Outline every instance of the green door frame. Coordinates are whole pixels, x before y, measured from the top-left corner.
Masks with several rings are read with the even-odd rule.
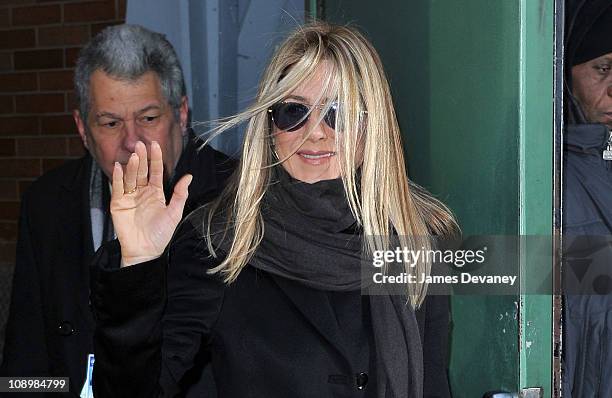
[[[554,99],[555,5],[554,0],[520,0],[520,85],[519,90],[520,136],[519,147],[520,219],[519,228],[521,236],[553,236],[553,217],[554,141]],[[543,387],[543,397],[552,397],[553,307],[553,295],[522,294],[520,298],[519,321],[519,378],[520,388]],[[528,238],[521,248],[521,284],[524,292],[534,292],[529,283],[545,280],[549,284],[547,291],[552,292],[552,273],[553,263],[542,264],[539,256],[532,252]],[[552,257],[554,248],[551,239],[548,249]]]

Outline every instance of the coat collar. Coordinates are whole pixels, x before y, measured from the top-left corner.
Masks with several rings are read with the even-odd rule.
[[[607,126],[602,124],[574,124],[568,126],[565,135],[565,144],[568,150],[576,152],[591,154],[601,155],[602,151],[606,148],[609,137],[609,132]]]

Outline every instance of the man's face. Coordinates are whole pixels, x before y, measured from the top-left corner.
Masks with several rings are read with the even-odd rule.
[[[179,121],[175,118],[173,110],[163,95],[159,79],[155,72],[147,72],[135,81],[118,80],[97,69],[91,76],[89,89],[90,99],[90,110],[87,120],[83,120],[78,111],[74,111],[74,118],[84,144],[106,175],[111,178],[115,160],[125,167],[137,141],[142,141],[146,146],[150,157],[150,143],[156,140],[162,148],[165,179],[172,174],[182,151],[182,135],[186,124],[188,111],[187,98],[183,97],[179,113]]]
[[[575,66],[572,69],[573,92],[583,111],[588,121],[592,123],[600,123],[605,124],[612,130],[612,52],[600,57]]]

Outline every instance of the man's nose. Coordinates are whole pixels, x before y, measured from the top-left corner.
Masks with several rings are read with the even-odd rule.
[[[142,140],[138,132],[138,127],[134,120],[128,120],[124,122],[123,131],[123,145],[126,150],[130,152],[135,152],[135,146],[137,142]]]

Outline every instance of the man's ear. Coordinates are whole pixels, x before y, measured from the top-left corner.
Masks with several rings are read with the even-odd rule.
[[[182,133],[185,133],[186,131],[187,126],[189,109],[188,98],[184,95],[181,100],[181,104],[179,110],[179,121]]]
[[[82,119],[79,110],[74,109],[76,110],[73,110],[73,117],[83,144],[85,148],[89,150],[86,131],[86,121]]]

